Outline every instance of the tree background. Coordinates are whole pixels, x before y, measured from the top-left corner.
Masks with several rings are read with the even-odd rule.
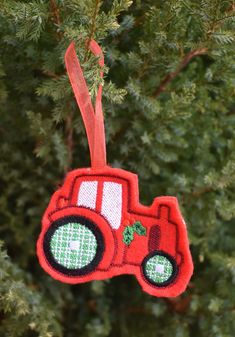
[[[126,0],[40,0],[22,1],[2,0],[0,4],[0,115],[0,187],[0,235],[2,240],[0,258],[0,336],[83,337],[127,336],[170,337],[204,336],[231,337],[235,335],[235,202],[235,117],[234,102],[235,66],[234,62],[235,28],[235,5],[233,1],[211,0],[137,0],[133,2]],[[94,37],[104,50],[106,64],[103,105],[105,113],[108,159],[111,165],[138,173],[139,177],[141,202],[149,205],[155,196],[168,194],[177,196],[187,222],[195,270],[187,291],[179,297],[172,299],[158,299],[142,292],[134,277],[122,276],[109,280],[74,286],[59,283],[44,273],[35,257],[35,245],[40,229],[41,218],[51,195],[63,181],[64,173],[73,168],[89,166],[89,153],[83,125],[65,71],[63,57],[70,40],[75,40],[78,53],[93,99],[100,79],[97,61],[87,50],[86,41]]]

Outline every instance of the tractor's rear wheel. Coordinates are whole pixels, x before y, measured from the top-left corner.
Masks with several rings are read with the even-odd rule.
[[[44,237],[43,245],[44,253],[49,264],[56,270],[64,275],[73,276],[80,276],[85,275],[95,270],[102,258],[104,250],[104,241],[102,233],[95,223],[82,216],[66,216],[55,221],[49,228]]]

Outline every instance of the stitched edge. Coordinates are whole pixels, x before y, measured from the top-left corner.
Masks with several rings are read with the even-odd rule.
[[[179,241],[178,224],[170,220],[170,207],[166,204],[162,204],[158,207],[158,211],[156,215],[155,216],[151,215],[146,215],[139,212],[135,212],[131,207],[130,203],[131,185],[132,183],[128,178],[120,176],[113,174],[103,174],[96,173],[94,174],[85,174],[79,175],[74,177],[71,185],[70,186],[69,193],[67,198],[63,198],[71,202],[72,198],[72,195],[76,181],[82,177],[82,178],[95,176],[103,178],[108,178],[106,177],[114,178],[125,181],[126,182],[128,187],[127,190],[128,191],[127,196],[127,212],[130,214],[138,215],[154,219],[160,219],[161,206],[162,207],[166,207],[168,210],[167,221],[176,227],[176,237],[175,250],[176,256],[178,253],[181,257],[181,260],[179,266],[181,266],[184,262],[184,256],[179,249]],[[55,201],[56,208],[55,210],[48,213],[48,216],[50,220],[51,215],[61,209],[61,208],[58,207],[58,200],[61,196]],[[65,207],[65,208],[72,207],[76,207],[76,205],[72,205],[70,204],[70,205]],[[105,219],[108,221],[106,218]],[[125,256],[124,259],[125,261]]]
[[[127,184],[127,213],[137,215],[154,219],[160,219],[161,207],[166,207],[168,210],[167,221],[176,227],[176,237],[175,250],[176,254],[180,255],[181,257],[179,265],[176,264],[177,271],[175,276],[172,280],[170,286],[173,286],[176,282],[176,276],[180,277],[179,276],[181,271],[181,267],[184,263],[185,258],[183,253],[179,249],[179,236],[178,227],[177,223],[171,220],[170,215],[170,208],[167,204],[163,203],[164,204],[159,205],[156,216],[143,214],[141,212],[135,211],[131,208],[130,202],[131,186],[132,182],[127,178],[123,177],[113,174],[102,174],[97,173],[93,174],[85,174],[79,175],[74,177],[72,182],[70,185],[68,197],[60,196],[55,202],[55,207],[54,211],[48,212],[48,218],[51,219],[51,216],[59,210],[64,208],[66,209],[72,207],[76,207],[78,206],[69,204],[68,206],[62,208],[58,207],[58,200],[63,197],[63,198],[71,203],[73,190],[77,180],[81,178],[90,177],[96,176],[102,178],[110,177],[111,178],[116,178],[125,181]],[[126,260],[126,252],[129,246],[125,245],[124,252],[124,256],[123,263],[133,265],[138,267],[142,265],[134,263],[128,263]],[[141,273],[149,285],[155,286],[157,285],[149,281],[146,277],[144,273],[144,269],[141,267],[142,273]],[[109,267],[104,271],[109,271],[112,267],[112,262]],[[160,285],[164,287],[168,286],[169,284]],[[143,261],[149,256],[152,252],[145,257]],[[117,253],[115,249],[114,255]]]
[[[44,253],[48,263],[57,271],[67,276],[80,276],[85,275],[95,270],[95,269],[101,260],[103,256],[104,250],[104,239],[102,234],[100,230],[96,224],[86,218],[82,216],[67,216],[54,221],[51,225],[45,234],[43,240],[43,247]],[[51,251],[50,246],[50,242],[52,237],[55,232],[59,227],[70,222],[77,222],[86,227],[90,229],[94,235],[97,241],[97,250],[94,259],[87,265],[81,268],[76,269],[72,269],[64,267],[57,262],[54,257]]]
[[[176,226],[176,247],[178,247],[179,234],[178,231],[177,224],[171,220],[170,219],[170,207],[166,204],[161,204],[161,205],[158,209],[157,216],[155,217],[151,215],[149,215],[151,216],[129,210],[131,209],[126,210],[131,214],[139,215],[145,217],[149,217],[153,219],[160,219],[160,208],[163,207],[167,207],[168,209],[168,219],[167,217],[168,222],[175,226]],[[126,250],[127,252],[129,246],[125,245],[124,250],[124,257],[123,262],[124,263],[120,265],[122,268],[123,264],[133,265],[131,266],[141,267],[141,272],[143,279],[144,277],[146,281],[149,285],[154,286],[156,286],[156,284],[150,281],[146,276],[144,272],[144,268],[142,267],[144,260],[148,258],[151,254],[156,252],[157,251],[151,252],[146,256],[141,264],[137,263],[130,263],[126,261]],[[160,287],[167,287],[168,285],[172,286],[177,282],[176,278],[180,275],[180,271],[181,271],[180,267],[184,262],[184,256],[177,248],[176,250],[176,254],[180,254],[181,258],[179,265],[176,264],[175,260],[173,261],[175,262],[177,271],[175,277],[171,280],[170,284],[166,283],[168,284],[162,283]],[[51,216],[58,211],[63,209],[67,209],[73,207],[78,207],[75,205],[68,205],[68,206],[61,208],[59,208],[53,211],[48,214],[49,219],[51,219]],[[109,267],[101,271],[103,271],[107,272],[112,269],[113,263],[111,263]],[[117,249],[115,244],[115,248],[114,256],[115,256]],[[114,237],[115,241],[117,240],[115,234]],[[167,256],[171,256],[166,253],[163,253],[169,255]],[[130,196],[128,192],[128,197]],[[115,266],[119,266],[119,265],[113,265]],[[53,222],[52,224],[49,226],[52,226]],[[70,198],[67,199],[71,200]],[[152,225],[155,226],[157,225]],[[114,231],[116,230],[111,230]]]

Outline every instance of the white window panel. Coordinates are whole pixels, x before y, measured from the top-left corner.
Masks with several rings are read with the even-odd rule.
[[[122,211],[122,185],[117,183],[111,182],[104,182],[103,191],[102,201],[101,214],[107,219],[113,229],[118,229],[121,223]]]
[[[80,188],[78,194],[78,198],[77,205],[87,207],[91,209],[95,209],[96,208],[96,204],[97,192],[98,182],[96,181],[86,181],[81,183]]]

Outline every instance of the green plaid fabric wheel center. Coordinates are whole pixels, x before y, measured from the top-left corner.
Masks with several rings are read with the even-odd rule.
[[[145,267],[145,271],[150,280],[156,283],[162,283],[168,280],[171,276],[173,272],[173,267],[171,263],[165,256],[159,255],[155,255],[148,260]]]
[[[79,223],[69,223],[59,227],[54,233],[51,240],[50,244],[50,248],[53,255],[56,261],[63,266],[69,269],[78,269],[84,267],[90,263],[94,258],[96,254],[97,250],[97,244],[96,237],[90,229],[83,225]]]

